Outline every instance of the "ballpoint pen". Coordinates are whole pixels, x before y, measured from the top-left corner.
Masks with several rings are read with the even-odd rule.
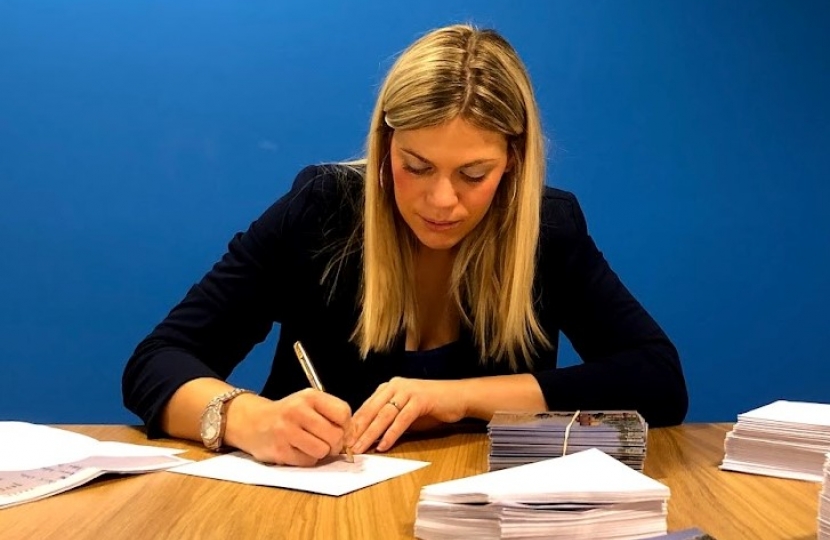
[[[295,353],[308,380],[312,388],[321,391],[325,391],[321,382],[311,362],[310,358],[306,352],[300,341],[296,341],[293,346]],[[347,462],[354,463],[354,459],[352,451],[350,447],[346,446],[345,449]]]

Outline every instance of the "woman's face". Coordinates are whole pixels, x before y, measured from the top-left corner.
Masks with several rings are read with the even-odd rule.
[[[391,141],[390,156],[396,204],[403,218],[424,247],[435,250],[448,250],[456,246],[482,219],[489,209],[502,177],[508,165],[507,139],[503,134],[479,128],[459,118],[437,126],[412,130],[394,130]]]

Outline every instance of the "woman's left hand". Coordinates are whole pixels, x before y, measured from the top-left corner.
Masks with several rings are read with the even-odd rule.
[[[376,450],[384,451],[390,448],[406,430],[412,427],[423,427],[456,422],[464,418],[466,414],[466,406],[463,393],[459,384],[462,381],[412,379],[396,377],[388,382],[381,384],[352,417],[353,439],[352,451],[357,454],[365,452],[376,440],[380,439]]]

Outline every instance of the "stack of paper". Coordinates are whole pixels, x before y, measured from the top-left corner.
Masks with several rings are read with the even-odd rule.
[[[560,412],[549,411],[545,412],[497,412],[487,426],[490,440],[489,470],[493,471],[575,453],[591,448],[597,448],[638,471],[642,471],[646,454],[647,434],[648,427],[642,416],[635,411],[592,411]]]
[[[134,474],[167,469],[190,462],[175,456],[183,450],[114,442],[102,442],[88,436],[46,426],[21,422],[0,422],[0,509],[48,497],[79,486],[107,473]]]
[[[781,400],[738,415],[738,421],[727,435],[724,443],[725,455],[720,469],[770,476],[820,482],[826,453],[830,452],[830,404],[785,401]]]
[[[519,539],[526,538],[567,539],[636,539],[652,537],[666,533],[667,501],[671,493],[668,487],[634,470],[596,448],[569,455],[423,487],[417,509],[415,536],[424,540],[459,538]]]
[[[830,540],[830,453],[827,453],[823,470],[823,485],[819,497],[818,534],[818,540]]]

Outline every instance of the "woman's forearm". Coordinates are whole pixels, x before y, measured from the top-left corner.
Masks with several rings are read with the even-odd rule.
[[[161,423],[162,429],[172,437],[201,441],[200,424],[202,414],[210,401],[214,398],[233,389],[231,385],[218,379],[210,378],[198,378],[190,381],[181,386],[170,399],[162,414]],[[228,402],[225,411],[227,429],[225,439],[229,445],[234,443],[240,422],[236,421],[242,414],[249,402],[268,402],[263,398],[250,394],[243,394]]]
[[[218,379],[208,378],[199,378],[190,381],[181,386],[173,395],[168,402],[161,417],[161,427],[168,434],[173,437],[188,439],[197,441],[201,440],[200,433],[200,419],[205,408],[212,398],[234,388],[227,383]]]
[[[532,374],[516,374],[458,380],[460,393],[466,404],[466,417],[490,420],[496,411],[542,411],[548,408],[537,380]]]
[[[233,389],[231,385],[218,379],[210,378],[198,378],[184,384],[172,396],[164,410],[161,421],[162,429],[172,437],[201,441],[200,427],[202,413],[212,399]],[[252,412],[270,404],[271,401],[256,394],[245,393],[239,395],[227,403],[224,413],[226,426],[224,438],[225,445],[244,449]]]

